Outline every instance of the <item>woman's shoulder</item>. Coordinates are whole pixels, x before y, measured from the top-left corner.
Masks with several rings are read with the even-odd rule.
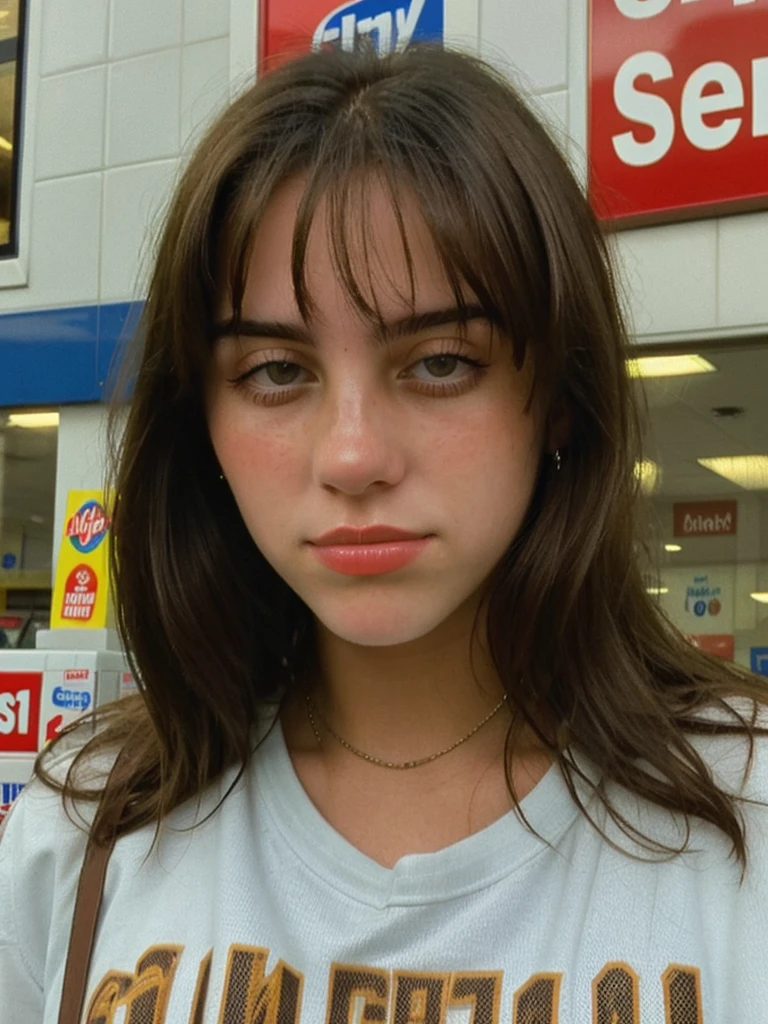
[[[693,748],[702,759],[718,790],[727,798],[733,801],[732,807],[743,829],[748,868],[746,876],[763,892],[768,891],[768,706],[731,700],[726,707],[704,714],[705,730],[689,736]],[[714,843],[712,826],[699,824],[694,827],[693,845],[707,846],[710,839]],[[732,731],[706,731],[706,726],[712,723],[728,727],[737,727]],[[721,845],[730,849],[730,843],[722,832],[715,830],[714,834]],[[744,725],[740,728],[734,712],[740,717]]]
[[[36,765],[36,770],[11,807],[0,832],[0,871],[10,862],[15,875],[24,870],[36,870],[49,860],[71,860],[70,854],[77,848],[85,848],[91,823],[117,752],[101,750],[91,756],[89,752],[89,742],[94,732],[83,727],[63,737],[52,750],[43,752]],[[75,798],[67,793],[73,780],[80,795]]]
[[[0,833],[0,889],[4,897],[3,912],[0,916],[0,974],[6,982],[9,971],[15,983],[43,986],[47,944],[52,934],[65,933],[77,886],[91,822],[107,766],[102,756],[99,763],[89,766],[85,787],[94,786],[94,799],[73,801],[62,797],[62,792],[35,774],[14,803]],[[45,772],[56,785],[62,786],[84,743],[84,736],[75,734],[62,740],[44,761]]]
[[[698,852],[699,856],[684,858],[684,862],[700,869],[702,864],[723,865],[730,861],[731,841],[726,831],[715,825],[711,815],[722,817],[728,804],[743,828],[750,865],[758,860],[768,866],[768,707],[755,706],[750,702],[729,701],[721,706],[699,710],[680,733],[685,746],[673,750],[691,779],[709,777],[715,788],[709,794],[701,786],[702,806],[708,813],[700,816],[693,808],[695,801],[690,788],[684,796],[692,809],[687,815],[681,811],[679,803],[669,804],[649,799],[634,790],[608,783],[611,806],[620,813],[617,820],[601,813],[599,819],[613,845],[643,861],[651,850],[654,861],[658,851],[664,860],[664,851],[684,850]],[[647,779],[665,783],[671,781],[658,769],[641,760],[638,764]],[[726,800],[713,803],[711,799],[717,792]],[[620,820],[629,824],[628,832],[620,825]],[[733,864],[738,876],[738,865],[734,859]]]
[[[768,804],[768,703],[761,705],[748,700],[732,699],[720,707],[708,709],[697,716],[697,729],[689,733],[687,738],[706,765],[719,789],[728,796],[741,800]]]

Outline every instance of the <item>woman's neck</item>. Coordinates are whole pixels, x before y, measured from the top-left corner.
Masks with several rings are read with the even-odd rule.
[[[482,829],[510,810],[509,781],[519,799],[523,799],[551,765],[551,758],[527,729],[518,734],[511,758],[505,757],[505,744],[514,710],[511,699],[464,743],[414,770],[394,771],[356,756],[333,736],[322,721],[311,722],[304,690],[296,689],[281,712],[283,730],[296,774],[315,807],[342,836],[378,863],[391,867],[405,854],[434,852]],[[319,675],[309,690],[311,701],[335,733],[362,752],[387,761],[402,762],[429,757],[463,738],[497,706],[505,691],[488,654],[478,641],[470,658],[469,629],[461,630],[455,621],[419,641],[396,647],[364,647],[348,644],[318,628]]]
[[[426,637],[395,647],[363,647],[344,641],[319,625],[317,631],[319,673],[308,692],[323,719],[348,743],[372,755],[393,761],[403,761],[424,757],[455,743],[497,708],[506,691],[481,640],[471,645],[471,621],[462,623],[457,615]],[[477,731],[480,744],[493,733],[495,746],[502,740],[498,728]],[[503,706],[494,718],[504,721],[504,734],[509,724],[509,711]]]

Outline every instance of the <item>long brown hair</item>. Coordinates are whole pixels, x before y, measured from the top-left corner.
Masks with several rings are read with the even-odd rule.
[[[415,47],[380,59],[369,53],[317,52],[284,65],[247,90],[212,126],[191,158],[176,191],[159,245],[136,348],[135,387],[115,463],[112,566],[119,628],[139,681],[140,695],[94,712],[98,728],[77,757],[63,787],[66,795],[88,798],[74,771],[92,753],[120,748],[131,751],[120,784],[129,797],[120,832],[159,822],[172,808],[198,793],[229,765],[246,766],[252,753],[254,724],[313,658],[312,618],[307,608],[266,563],[248,533],[215,459],[206,426],[204,391],[221,295],[231,297],[236,332],[254,231],[277,185],[300,173],[307,179],[292,243],[294,287],[302,315],[312,315],[304,269],[308,232],[320,198],[328,199],[337,270],[352,300],[364,316],[375,317],[350,238],[366,237],[365,192],[372,178],[386,185],[402,227],[404,251],[410,261],[401,196],[415,195],[461,307],[466,285],[508,342],[519,365],[530,350],[537,395],[551,422],[565,411],[570,428],[560,471],[545,452],[527,519],[489,581],[483,608],[491,654],[517,713],[507,746],[527,722],[555,757],[585,815],[577,755],[585,754],[603,777],[664,808],[711,822],[726,834],[744,864],[744,830],[733,798],[719,789],[691,740],[693,733],[740,731],[754,737],[755,713],[738,714],[729,699],[743,696],[755,711],[766,692],[749,673],[700,653],[678,635],[646,592],[635,550],[640,427],[626,368],[627,344],[603,236],[585,198],[549,135],[504,78],[475,57],[430,47]],[[602,782],[594,791],[620,826],[632,833]],[[719,708],[718,723],[702,719],[702,710]],[[53,786],[45,755],[36,769]]]

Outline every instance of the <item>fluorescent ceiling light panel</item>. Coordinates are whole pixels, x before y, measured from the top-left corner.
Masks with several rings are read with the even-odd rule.
[[[41,428],[58,427],[59,423],[59,412],[34,412],[32,413],[20,413],[10,414],[8,422],[10,426],[16,426],[26,428]]]
[[[749,455],[712,458],[700,458],[696,461],[705,468],[719,475],[740,487],[750,490],[768,490],[768,455]]]
[[[682,546],[677,544],[670,543],[663,546],[666,552],[674,553],[682,551]]]
[[[627,360],[627,369],[630,377],[652,378],[690,375],[715,372],[718,368],[702,356],[694,354],[642,357]]]
[[[765,604],[768,604],[768,592],[754,592],[750,594],[751,598],[757,602]]]

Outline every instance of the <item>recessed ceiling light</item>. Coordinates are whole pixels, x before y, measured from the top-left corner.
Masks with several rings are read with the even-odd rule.
[[[671,553],[674,553],[682,551],[682,546],[677,544],[670,543],[664,545],[664,550]]]
[[[740,487],[751,490],[759,490],[768,489],[768,455],[750,455],[713,458],[700,458],[696,461],[705,468],[721,476]]]
[[[646,592],[650,595],[657,596],[667,594],[669,593],[669,587],[647,587]]]
[[[34,412],[32,413],[14,413],[10,414],[8,422],[9,426],[16,426],[24,428],[41,428],[58,427],[59,423],[59,412]]]
[[[689,375],[716,372],[717,368],[710,362],[701,356],[693,354],[641,357],[627,360],[627,371],[631,377],[651,378]]]
[[[635,463],[634,472],[635,478],[639,480],[642,492],[647,495],[652,494],[657,488],[659,481],[659,466],[652,460],[648,459],[644,459]]]
[[[751,598],[757,602],[765,604],[768,604],[768,592],[754,592],[750,594]]]

